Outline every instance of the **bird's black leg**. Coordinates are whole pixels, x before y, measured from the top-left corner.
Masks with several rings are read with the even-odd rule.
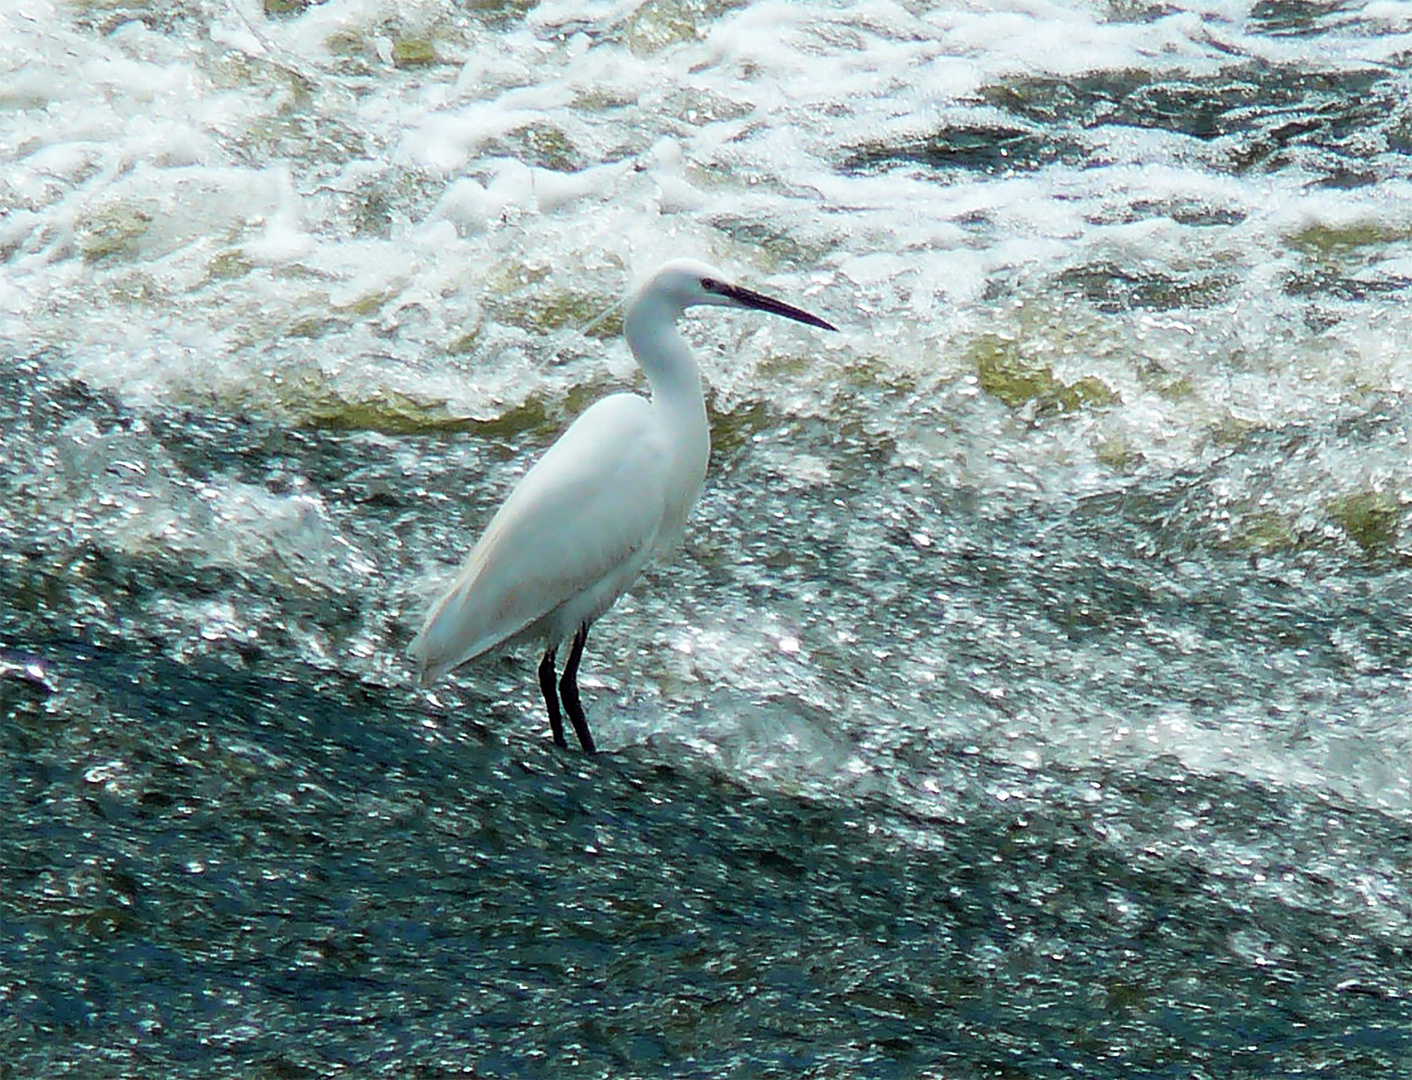
[[[565,666],[559,688],[563,703],[583,750],[592,755],[596,750],[580,700],[577,684],[577,671],[587,639],[588,627],[586,623],[580,626],[573,639],[570,654]]]
[[[538,679],[545,702],[550,722],[553,739],[556,746],[567,748],[555,685],[555,649],[550,647],[545,654],[538,668]]]

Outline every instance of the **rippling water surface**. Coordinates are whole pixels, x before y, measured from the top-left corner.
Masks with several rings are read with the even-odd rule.
[[[1106,1077],[1398,1076],[1412,1067],[1412,450],[1412,13],[1396,3],[1046,3],[504,2],[38,3],[0,14],[0,797],[0,1075]],[[695,254],[839,324],[841,335],[720,311],[685,320],[710,388],[713,470],[684,546],[598,625],[584,683],[601,756],[553,751],[526,654],[483,661],[429,695],[413,686],[402,652],[423,608],[515,479],[587,401],[639,380],[612,308],[633,278],[676,254]]]

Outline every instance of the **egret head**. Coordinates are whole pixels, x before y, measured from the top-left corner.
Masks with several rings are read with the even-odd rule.
[[[698,260],[680,259],[664,264],[642,288],[642,295],[654,293],[682,309],[696,305],[709,305],[753,309],[771,313],[827,330],[837,330],[831,324],[796,307],[733,283],[719,270]]]

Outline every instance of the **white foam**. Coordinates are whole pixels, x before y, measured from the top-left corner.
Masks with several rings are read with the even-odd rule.
[[[654,51],[627,41],[642,4],[548,0],[500,28],[448,1],[328,0],[290,18],[268,19],[259,0],[239,0],[157,32],[136,21],[99,31],[100,9],[36,0],[0,13],[0,148],[6,216],[0,224],[0,336],[29,351],[52,347],[70,371],[133,402],[292,412],[330,398],[368,405],[397,394],[484,419],[633,369],[620,344],[598,345],[565,326],[496,319],[540,289],[610,299],[658,260],[688,252],[713,260],[838,322],[846,333],[829,339],[726,320],[692,322],[720,408],[856,423],[917,475],[976,492],[994,512],[1124,487],[1123,446],[1141,469],[1208,469],[1234,428],[1319,420],[1376,393],[1405,394],[1412,385],[1412,317],[1395,283],[1412,276],[1412,186],[1405,174],[1344,190],[1318,186],[1312,166],[1231,168],[1232,141],[1126,126],[1049,128],[1006,111],[987,89],[1108,71],[1179,80],[1263,64],[1336,71],[1392,62],[1412,48],[1406,5],[1376,2],[1323,15],[1317,34],[1259,34],[1247,2],[1196,0],[1127,22],[1109,4],[995,0],[939,8],[870,0],[826,6],[765,1],[710,14],[691,4],[674,14],[701,26]],[[1256,725],[1246,742],[1221,743],[1175,703],[1135,727],[1128,716],[1097,715],[1065,737],[1061,722],[1083,712],[1082,695],[1040,685],[1028,710],[992,731],[994,752],[1085,760],[1085,745],[1137,756],[1176,753],[1198,768],[1249,768],[1308,780],[1322,769],[1366,769],[1370,791],[1388,741],[1286,752],[1254,715],[1221,714],[1222,731]],[[151,500],[122,495],[118,542],[148,548],[181,531],[224,526],[229,546],[209,556],[232,566],[297,549],[338,556],[319,580],[352,581],[360,564],[313,494],[276,497],[236,485],[202,497],[171,479]],[[694,664],[745,701],[769,683],[796,679],[805,705],[769,703],[811,758],[811,710],[840,704],[818,670],[822,632],[806,611],[774,628],[801,648],[783,655],[763,628],[780,614],[745,605],[695,628]],[[1327,529],[1327,501],[1362,490],[1407,491],[1407,456],[1332,441],[1268,474],[1285,515]],[[1006,404],[979,385],[977,340],[1002,343],[1064,385],[1099,379],[1113,400],[1059,415],[1034,401]],[[977,169],[956,161],[862,164],[860,150],[999,126],[1033,136],[1041,160]],[[919,651],[901,681],[850,698],[841,711],[861,724],[874,709],[905,725],[924,674],[970,677],[941,651]],[[840,472],[828,457],[805,457],[776,469],[785,487],[814,492]],[[1372,287],[1364,300],[1303,296],[1290,282],[1323,274]],[[1105,311],[1102,289],[1121,290],[1123,274],[1157,284],[1146,309]],[[446,63],[397,69],[394,34],[423,36]],[[1011,633],[957,601],[957,634]],[[1097,149],[1092,159],[1052,161],[1067,140]],[[1213,298],[1182,303],[1180,286],[1209,279]],[[958,738],[978,715],[958,708],[941,721]],[[1233,500],[1262,497],[1249,477],[1228,487]],[[753,733],[729,732],[746,758],[760,755]],[[1370,704],[1354,719],[1370,728],[1388,719]],[[75,431],[76,448],[99,445],[96,432]]]

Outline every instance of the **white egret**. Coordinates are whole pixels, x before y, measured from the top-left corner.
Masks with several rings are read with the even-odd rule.
[[[546,643],[538,677],[556,745],[566,747],[559,702],[563,704],[584,752],[595,749],[578,693],[577,674],[590,625],[624,594],[652,556],[678,541],[704,481],[711,442],[699,368],[674,324],[688,306],[709,305],[762,310],[832,331],[836,327],[795,307],[728,282],[718,270],[695,260],[677,260],[662,265],[628,301],[623,332],[651,387],[651,400],[632,393],[617,393],[595,403],[575,421],[528,472],[498,510],[446,593],[433,605],[409,649],[425,684],[500,645],[532,639]],[[555,694],[555,659],[557,648],[570,637],[573,643]]]

